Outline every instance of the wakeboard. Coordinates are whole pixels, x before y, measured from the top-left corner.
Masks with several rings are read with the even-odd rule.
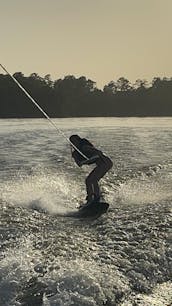
[[[57,213],[56,216],[59,217],[68,217],[82,219],[96,219],[100,217],[102,215],[106,213],[109,207],[109,204],[105,202],[91,202],[93,203],[83,204],[83,205],[79,207],[77,211],[70,211],[66,213]],[[40,213],[49,213],[39,205],[39,202],[35,201],[31,203],[30,208],[33,210],[35,210]]]
[[[101,216],[101,215],[106,213],[109,207],[109,204],[105,202],[93,202],[95,203],[90,203],[82,205],[78,210],[77,212],[72,212],[67,215],[66,216],[78,218],[97,218]]]

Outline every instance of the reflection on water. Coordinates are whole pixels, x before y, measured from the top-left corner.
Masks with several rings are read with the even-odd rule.
[[[0,260],[0,305],[4,306],[31,305],[68,305],[84,306],[119,305],[123,306],[134,305],[154,305],[159,306],[170,305],[171,294],[172,290],[170,281],[171,277],[171,202],[172,196],[171,155],[172,139],[171,118],[148,118],[144,119],[132,118],[89,118],[74,119],[54,119],[57,124],[67,136],[77,132],[82,137],[87,137],[97,146],[113,159],[114,167],[101,182],[101,188],[106,199],[110,204],[110,210],[107,214],[96,220],[84,220],[65,218],[62,214],[75,209],[79,201],[85,198],[85,191],[84,180],[90,168],[77,168],[70,157],[69,143],[47,124],[47,120],[37,119],[17,120],[0,120],[0,135],[1,139],[0,158],[0,211],[1,215],[0,226],[1,243]]]

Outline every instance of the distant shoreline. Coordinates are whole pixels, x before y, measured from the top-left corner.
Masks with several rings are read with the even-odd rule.
[[[134,116],[80,116],[76,117],[72,116],[64,117],[49,117],[52,119],[68,119],[77,118],[75,119],[80,118],[172,118],[172,116],[168,115],[162,115],[156,116],[158,115],[153,116],[155,115],[149,116],[145,116],[139,115],[141,116],[136,116],[132,115]],[[48,120],[48,119],[42,116],[43,117],[0,117],[0,121],[2,119],[43,119]]]
[[[42,118],[45,113],[51,118],[56,118],[113,117],[137,117],[141,118],[148,117],[167,117],[172,116],[172,78],[162,78],[156,77],[152,81],[149,85],[146,80],[137,80],[133,85],[126,79],[122,77],[116,81],[112,81],[108,84],[104,86],[103,90],[98,89],[95,82],[83,76],[78,78],[74,76],[67,76],[63,79],[59,79],[53,82],[48,74],[43,79],[35,73],[26,78],[21,72],[13,73],[14,78],[19,85],[15,84],[14,80],[8,75],[4,75],[0,74],[0,118]]]

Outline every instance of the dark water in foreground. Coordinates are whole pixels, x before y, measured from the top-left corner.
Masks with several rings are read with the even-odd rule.
[[[172,119],[168,118],[126,119],[112,118],[77,119],[56,119],[55,122],[68,137],[73,133],[77,133],[84,137],[88,137],[97,146],[113,159],[114,165],[112,170],[101,182],[102,193],[110,205],[109,213],[98,219],[85,221],[57,215],[74,210],[78,202],[85,198],[85,191],[84,180],[90,168],[77,168],[71,160],[69,146],[65,139],[54,130],[46,120],[0,120],[0,217],[0,306],[40,305],[49,306],[116,306],[169,306],[172,302],[172,286],[171,282],[172,270],[172,220],[171,213],[172,191]],[[39,212],[33,208],[40,208]]]

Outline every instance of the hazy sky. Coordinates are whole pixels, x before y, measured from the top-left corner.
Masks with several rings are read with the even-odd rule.
[[[122,76],[127,78],[132,82],[139,78],[150,80],[155,76],[165,77],[172,77],[172,0],[0,0],[0,63],[4,65],[12,73],[20,71],[27,75],[35,71],[42,76],[50,73],[53,79],[63,78],[66,75],[74,75],[78,77],[83,75],[97,82],[97,86],[101,88],[111,80],[115,80]]]

